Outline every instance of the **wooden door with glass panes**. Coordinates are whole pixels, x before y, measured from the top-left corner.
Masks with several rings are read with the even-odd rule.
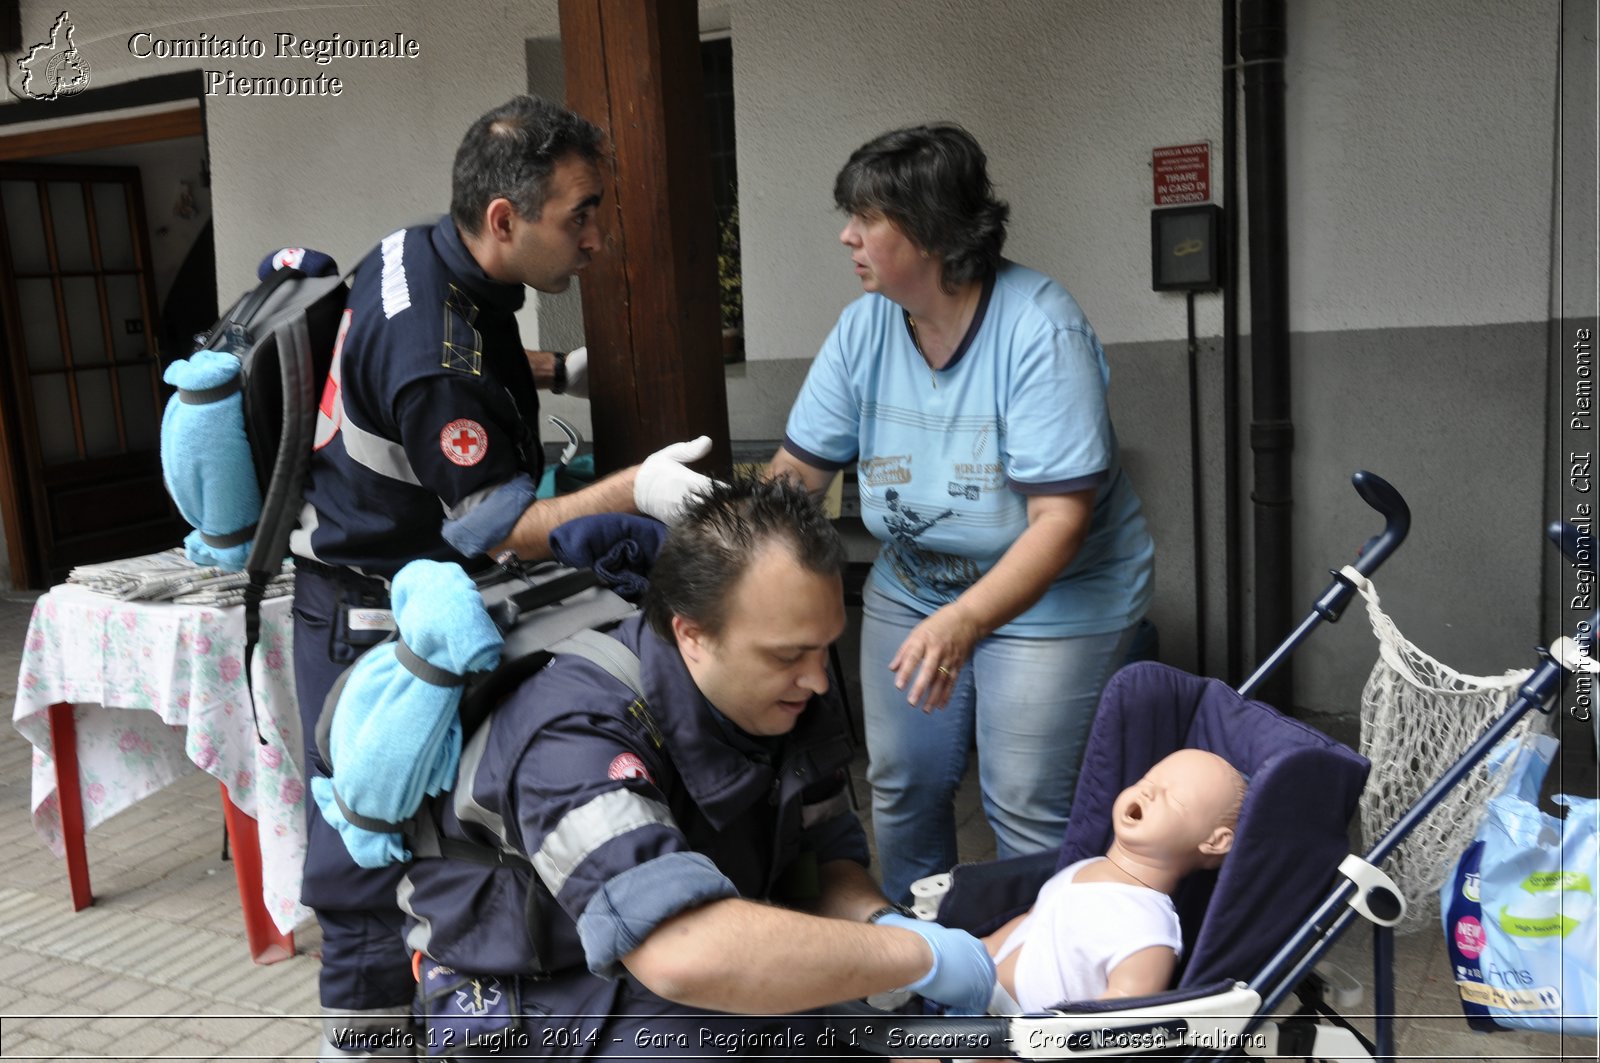
[[[162,397],[149,250],[138,169],[130,167],[0,164],[0,311],[4,312],[5,376],[15,434],[12,474],[22,481],[34,585],[59,582],[73,565],[145,553],[180,542],[185,530],[162,484],[159,460],[159,426]]]

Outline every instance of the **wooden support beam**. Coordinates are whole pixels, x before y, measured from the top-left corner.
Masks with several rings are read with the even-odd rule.
[[[0,134],[0,162],[93,149],[103,149],[164,139],[202,135],[204,130],[200,109],[196,106],[128,118],[116,118],[8,135]]]
[[[560,0],[560,20],[568,105],[601,127],[609,137],[612,155],[601,168],[606,192],[602,212],[607,248],[582,275],[581,289],[591,377],[592,420],[598,469],[606,472],[638,461],[662,445],[703,434],[713,437],[712,467],[724,473],[731,466],[725,381],[721,353],[716,231],[704,110],[695,0]]]

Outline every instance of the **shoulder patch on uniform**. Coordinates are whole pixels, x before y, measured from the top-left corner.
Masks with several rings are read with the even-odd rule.
[[[482,336],[475,326],[479,307],[463,292],[452,283],[444,304],[443,350],[441,366],[481,377],[482,353]]]
[[[640,757],[633,753],[629,752],[620,754],[611,761],[607,772],[608,778],[615,781],[626,779],[642,779],[654,785],[655,781]]]
[[[461,466],[477,465],[486,455],[488,447],[488,436],[481,423],[470,419],[456,419],[447,424],[440,434],[441,450],[450,461]]]

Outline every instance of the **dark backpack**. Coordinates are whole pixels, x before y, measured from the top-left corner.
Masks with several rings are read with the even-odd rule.
[[[313,742],[324,764],[333,770],[333,799],[347,822],[365,831],[402,834],[410,849],[423,855],[441,855],[436,844],[418,841],[418,826],[429,821],[432,798],[424,797],[419,808],[397,821],[377,819],[351,809],[337,791],[339,775],[330,749],[333,726],[347,683],[370,655],[392,649],[394,661],[409,674],[408,681],[461,692],[455,710],[461,722],[463,748],[470,745],[492,710],[525,680],[545,667],[557,655],[574,655],[590,661],[635,693],[642,719],[647,719],[638,658],[626,646],[603,633],[638,610],[604,585],[592,570],[571,568],[550,562],[524,569],[519,578],[479,584],[486,612],[504,638],[499,665],[492,670],[458,675],[440,669],[420,657],[408,647],[399,629],[365,652],[336,679],[325,698],[314,729]],[[482,863],[527,865],[527,856],[442,838],[444,855]]]
[[[626,646],[604,633],[637,609],[603,585],[592,570],[567,568],[551,561],[521,570],[520,579],[478,586],[488,615],[504,636],[500,665],[490,671],[456,675],[439,669],[410,651],[400,630],[367,651],[338,677],[325,699],[314,729],[314,744],[322,760],[332,771],[331,797],[346,822],[364,831],[400,835],[412,858],[440,858],[494,867],[518,867],[530,873],[524,907],[529,941],[543,968],[551,954],[549,916],[556,903],[532,866],[530,856],[507,845],[496,846],[448,836],[438,830],[439,810],[457,800],[454,791],[463,787],[470,796],[475,768],[490,733],[483,725],[492,711],[517,687],[559,655],[578,656],[600,668],[633,693],[628,722],[659,747],[662,737],[646,703],[638,657]],[[436,796],[422,795],[419,805],[398,821],[375,819],[352,810],[338,790],[340,775],[331,753],[331,736],[347,682],[368,656],[392,646],[394,659],[417,682],[461,691],[457,711],[462,727],[462,755],[455,784]]]
[[[239,374],[225,385],[197,392],[180,389],[174,401],[199,406],[240,395],[250,470],[236,470],[242,480],[252,473],[260,490],[260,513],[254,524],[223,530],[197,530],[204,545],[221,551],[251,543],[242,565],[245,573],[246,676],[260,630],[260,603],[269,580],[280,572],[290,535],[298,522],[317,420],[320,392],[328,375],[349,287],[327,255],[287,248],[268,257],[262,268],[277,264],[255,288],[243,294],[208,332],[196,338],[195,352],[212,351],[238,358]],[[164,469],[169,490],[184,509],[173,483],[183,470]],[[163,465],[169,462],[168,418],[163,417]],[[235,446],[230,452],[242,456],[245,451]]]
[[[349,291],[348,276],[340,276],[329,259],[330,274],[312,276],[295,267],[279,267],[238,299],[206,335],[197,338],[196,348],[232,354],[240,359],[245,431],[258,481],[262,488],[262,515],[257,524],[246,571],[276,573],[287,553],[287,539],[297,523],[316,424],[319,398],[330,369],[340,321]]]

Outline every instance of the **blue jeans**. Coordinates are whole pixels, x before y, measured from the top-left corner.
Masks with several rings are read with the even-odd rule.
[[[869,586],[865,590],[860,666],[876,846],[887,897],[908,902],[910,884],[918,878],[946,871],[958,861],[953,798],[966,767],[968,748],[976,735],[983,806],[1002,858],[1057,848],[1063,839],[1087,736],[1102,689],[1127,652],[1135,628],[1099,635],[1035,639],[995,636],[982,640],[961,670],[948,706],[930,714],[908,704],[887,666],[906,636],[925,617]]]

